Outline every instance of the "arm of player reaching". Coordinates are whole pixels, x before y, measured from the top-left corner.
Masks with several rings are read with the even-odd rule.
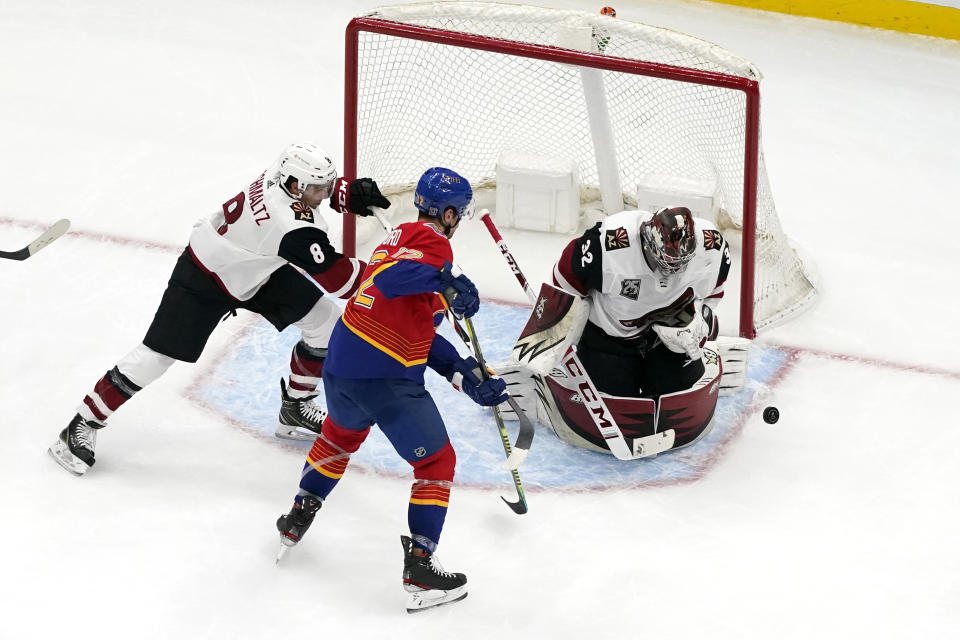
[[[460,317],[470,317],[476,313],[479,307],[479,294],[472,282],[463,274],[454,275],[454,269],[448,260],[439,270],[429,264],[407,260],[399,260],[374,276],[374,285],[388,298],[427,292],[445,292],[452,288],[454,292],[450,297],[450,308]]]
[[[326,291],[331,295],[345,299],[350,298],[359,286],[361,276],[366,267],[366,263],[355,258],[347,258],[335,250],[324,231],[313,227],[300,227],[284,235],[279,246],[278,255],[292,264],[304,270]]]
[[[389,208],[392,204],[381,193],[375,181],[369,178],[349,179],[341,177],[336,180],[333,192],[329,201],[330,207],[341,214],[351,213],[361,216],[369,216],[375,213],[368,207],[376,207],[384,209]]]
[[[587,296],[590,290],[601,290],[602,284],[602,250],[600,242],[600,222],[586,232],[581,237],[571,241],[564,249],[553,270],[553,285],[574,295]]]
[[[499,377],[491,376],[484,380],[477,360],[473,357],[461,358],[455,347],[441,335],[435,335],[428,358],[427,365],[450,382],[458,390],[462,391],[476,403],[482,406],[496,406],[507,401],[506,382]]]

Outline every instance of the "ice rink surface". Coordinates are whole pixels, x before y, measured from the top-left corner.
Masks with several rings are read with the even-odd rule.
[[[198,365],[179,365],[117,412],[99,438],[97,466],[82,479],[68,475],[45,452],[92,384],[142,337],[193,222],[249,181],[292,139],[314,139],[341,161],[343,30],[350,17],[374,3],[287,2],[280,8],[257,2],[6,2],[0,5],[0,248],[16,250],[61,216],[73,220],[71,233],[29,261],[0,263],[0,427],[0,638],[499,638],[960,638],[960,438],[954,410],[960,387],[960,307],[953,289],[960,270],[955,182],[960,164],[960,43],[695,2],[617,2],[618,15],[701,36],[753,61],[763,73],[763,146],[777,207],[787,233],[809,255],[823,282],[819,303],[802,317],[759,336],[747,394],[718,414],[718,442],[698,472],[671,476],[682,463],[668,455],[623,471],[609,459],[566,447],[541,428],[522,471],[531,511],[518,518],[498,498],[512,493],[493,423],[443,384],[433,386],[462,459],[439,554],[447,568],[469,574],[470,596],[462,603],[412,617],[403,612],[399,534],[405,532],[409,477],[374,441],[331,496],[306,540],[275,567],[276,516],[290,508],[305,450],[269,437],[278,402],[277,386],[294,333],[275,334],[245,313],[219,326]],[[477,326],[494,354],[510,341],[504,334],[524,297],[477,222],[457,235],[454,251],[489,303]],[[531,280],[544,280],[565,239],[507,230],[504,235]],[[780,407],[781,422],[767,426],[758,413],[768,403]],[[568,1],[552,4],[594,11],[600,6]]]

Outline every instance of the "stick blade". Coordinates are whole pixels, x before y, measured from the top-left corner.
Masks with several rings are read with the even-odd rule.
[[[33,255],[66,233],[70,227],[70,223],[69,219],[61,219],[50,227],[33,242],[29,246],[29,255]]]
[[[511,502],[502,496],[501,498],[511,509],[515,514],[522,515],[527,513],[528,509],[526,501],[522,499],[516,502]]]

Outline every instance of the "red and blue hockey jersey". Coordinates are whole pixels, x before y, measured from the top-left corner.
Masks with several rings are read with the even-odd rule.
[[[453,258],[449,240],[430,222],[401,223],[375,250],[362,277],[358,290],[348,303],[331,336],[325,370],[336,376],[348,378],[406,378],[422,382],[425,365],[441,370],[460,357],[455,348],[434,332],[444,313],[443,303],[437,291],[441,285],[440,268]]]

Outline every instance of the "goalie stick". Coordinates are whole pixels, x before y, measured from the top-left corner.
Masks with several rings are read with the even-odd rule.
[[[22,261],[30,257],[66,233],[70,226],[70,221],[67,219],[61,219],[48,228],[29,244],[22,249],[10,252],[4,251],[0,251],[0,258]]]
[[[482,209],[479,213],[482,221],[497,245],[500,249],[512,272],[519,282],[531,303],[535,303],[537,297],[506,244],[490,216],[490,212],[486,209]]]
[[[524,460],[532,443],[534,428],[531,422],[513,398],[508,396],[508,403],[518,416],[520,427],[515,444],[511,447],[508,434],[498,406],[492,408],[507,459],[503,464],[503,468],[510,471],[518,497],[517,502],[512,502],[501,496],[502,500],[517,514],[527,513],[528,507],[517,468]],[[448,316],[458,336],[472,351],[480,366],[483,379],[489,378],[490,374],[482,355],[472,323],[468,317],[466,321],[469,331],[465,331],[451,311]],[[375,216],[388,234],[393,231],[393,227],[380,210],[375,207],[370,207]]]

